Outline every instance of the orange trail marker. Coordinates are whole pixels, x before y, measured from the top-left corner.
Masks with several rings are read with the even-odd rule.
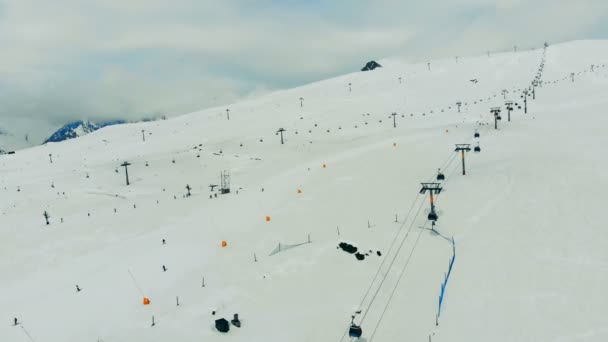
[[[222,241],[221,245],[222,247],[226,247],[227,246],[227,242],[226,241]]]
[[[143,304],[145,305],[149,305],[150,303],[150,299],[146,297],[144,297],[143,300]]]

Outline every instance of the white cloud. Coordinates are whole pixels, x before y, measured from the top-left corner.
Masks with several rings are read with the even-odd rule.
[[[0,44],[3,48],[0,60],[0,126],[10,118],[20,116],[53,123],[81,117],[135,118],[157,113],[175,115],[235,100],[248,94],[296,85],[356,70],[369,59],[400,55],[416,60],[445,56],[480,54],[489,49],[510,49],[514,44],[523,47],[564,40],[585,38],[599,28],[608,33],[602,20],[608,13],[608,7],[603,0],[435,0],[419,1],[385,0],[368,1],[336,0],[329,2],[316,1],[154,0],[61,0],[51,1],[29,0],[0,0]]]

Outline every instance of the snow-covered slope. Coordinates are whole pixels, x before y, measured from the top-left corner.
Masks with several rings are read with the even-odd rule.
[[[363,329],[363,341],[500,341],[599,341],[607,339],[604,286],[608,278],[608,236],[602,224],[603,191],[608,188],[603,151],[608,142],[604,129],[608,84],[608,41],[580,41],[524,52],[434,61],[430,64],[405,64],[393,59],[379,61],[384,68],[346,75],[221,108],[215,108],[164,121],[113,126],[78,139],[36,147],[0,157],[0,294],[0,341],[345,341],[351,314],[361,309],[355,320]],[[428,194],[420,194],[421,182],[434,181],[438,167],[447,176],[436,202],[438,235],[430,230]],[[461,161],[454,144],[480,142],[481,153],[466,153],[466,177],[461,174]],[[535,79],[544,60],[542,84],[528,100],[528,113],[524,115],[521,93]],[[224,335],[214,329],[215,318],[231,319],[236,312],[243,324]],[[232,193],[214,196],[208,185],[219,184],[222,170],[230,171]],[[362,262],[338,248],[340,242],[349,242],[368,254]],[[438,300],[454,250],[456,254],[438,318]],[[521,105],[507,121],[502,90],[507,98]],[[489,109],[503,107],[497,131]],[[129,161],[130,186],[125,185],[123,162]],[[277,130],[285,128],[283,146]],[[151,305],[142,305],[143,296],[151,299]],[[50,214],[49,226],[42,215]],[[13,316],[21,323],[12,327]],[[460,114],[455,103],[462,102]]]

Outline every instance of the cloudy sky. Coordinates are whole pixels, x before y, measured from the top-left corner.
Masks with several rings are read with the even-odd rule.
[[[282,88],[295,86],[357,70],[368,60],[391,56],[402,56],[413,61],[439,57],[481,54],[488,50],[505,50],[517,45],[523,48],[538,47],[545,41],[552,43],[576,39],[608,39],[608,0],[326,0],[0,0],[0,127],[10,131],[36,130],[45,131],[74,119],[136,119],[160,115],[173,116]]]

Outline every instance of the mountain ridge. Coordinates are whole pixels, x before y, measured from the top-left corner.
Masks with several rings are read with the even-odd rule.
[[[82,120],[71,122],[63,126],[53,133],[50,137],[45,140],[43,144],[51,142],[59,142],[63,141],[77,138],[95,131],[108,126],[123,124],[127,123],[127,121],[119,119],[119,120],[106,121],[100,122],[94,122],[86,120]]]

